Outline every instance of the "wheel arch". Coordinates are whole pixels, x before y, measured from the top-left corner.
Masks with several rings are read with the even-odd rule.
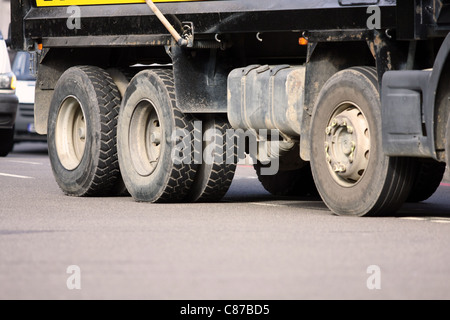
[[[375,66],[376,62],[366,42],[359,41],[357,42],[344,42],[312,43],[309,44],[305,86],[305,100],[304,104],[305,112],[303,113],[300,151],[302,160],[310,161],[310,138],[311,120],[315,110],[315,103],[320,92],[325,84],[332,76],[340,71],[357,66]]]
[[[428,114],[426,118],[431,120],[435,123],[433,127],[435,146],[437,153],[437,157],[439,161],[445,161],[446,137],[447,125],[447,121],[450,115],[449,105],[450,89],[450,33],[449,33],[441,46],[435,61],[427,92],[428,92],[426,106],[432,106],[425,109]]]

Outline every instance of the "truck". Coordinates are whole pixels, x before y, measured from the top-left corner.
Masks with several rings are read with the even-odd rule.
[[[255,169],[264,187],[273,194],[303,196],[318,194],[333,214],[347,216],[381,216],[395,214],[405,202],[421,202],[432,196],[442,181],[450,155],[450,85],[450,1],[446,0],[209,0],[173,1],[125,0],[24,0],[11,2],[12,45],[15,49],[33,52],[33,67],[37,75],[35,94],[35,128],[39,134],[47,134],[50,161],[56,181],[65,194],[78,197],[129,194],[138,202],[216,202],[225,195],[233,179],[237,159],[248,153],[255,160]]]

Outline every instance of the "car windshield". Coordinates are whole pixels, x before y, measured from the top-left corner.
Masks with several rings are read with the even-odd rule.
[[[18,80],[24,81],[31,80],[35,80],[35,78],[30,72],[30,54],[27,52],[18,52],[16,55],[12,68],[14,70],[12,70],[16,76]]]

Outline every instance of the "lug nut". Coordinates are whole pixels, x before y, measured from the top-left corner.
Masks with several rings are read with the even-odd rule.
[[[338,164],[334,166],[333,170],[337,173],[342,173],[346,172],[347,169],[345,165],[341,164]]]
[[[158,132],[154,132],[151,134],[151,138],[150,138],[152,143],[157,144],[157,145],[161,143],[161,134]]]
[[[85,132],[84,128],[79,128],[78,131],[78,135],[80,140],[85,140],[86,136],[85,137]]]

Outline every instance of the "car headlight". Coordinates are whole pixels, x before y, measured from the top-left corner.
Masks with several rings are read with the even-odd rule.
[[[4,74],[0,74],[0,89],[4,89],[15,90],[16,88],[16,78],[14,74],[12,73],[6,73]]]

